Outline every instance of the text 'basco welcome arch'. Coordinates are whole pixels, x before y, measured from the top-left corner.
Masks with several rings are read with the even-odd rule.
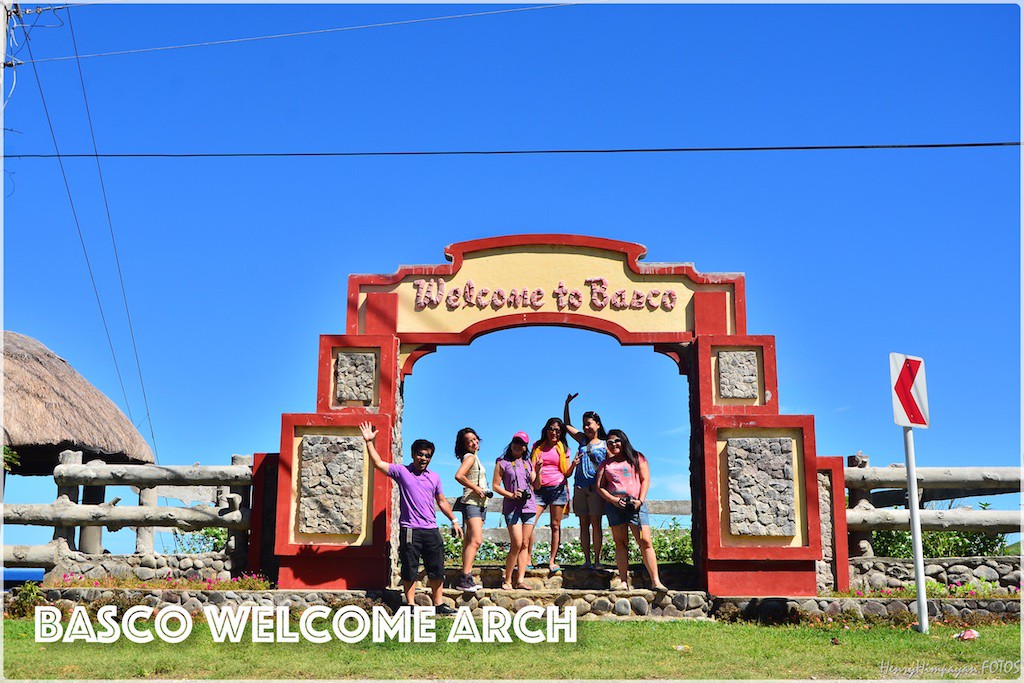
[[[740,274],[701,274],[690,264],[640,264],[647,250],[639,244],[589,237],[551,234],[504,236],[453,244],[445,249],[449,264],[401,267],[394,275],[351,275],[349,281],[345,335],[321,335],[315,414],[283,414],[280,456],[257,456],[257,479],[262,465],[275,466],[276,487],[264,497],[276,500],[272,530],[266,517],[252,529],[256,535],[273,535],[281,588],[367,589],[391,586],[397,571],[397,497],[389,478],[373,470],[356,426],[367,419],[379,429],[378,450],[401,460],[402,381],[418,359],[444,345],[465,345],[481,334],[520,326],[557,325],[608,333],[624,345],[647,345],[673,359],[689,380],[691,431],[690,462],[695,563],[703,589],[717,595],[815,595],[818,584],[842,589],[847,585],[842,459],[816,456],[812,415],[779,415],[774,336],[746,334],[744,277]]]

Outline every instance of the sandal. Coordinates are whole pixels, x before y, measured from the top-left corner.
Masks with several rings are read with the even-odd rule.
[[[661,593],[666,593],[670,590],[662,584],[656,584],[651,588],[655,591]]]
[[[530,587],[525,584],[521,583],[515,585],[514,589],[517,590],[531,590]]]
[[[501,589],[506,591],[510,591],[514,590],[512,583],[508,581],[504,581],[501,585]]]
[[[555,574],[561,571],[563,569],[558,565],[552,565],[548,567],[550,574]]]

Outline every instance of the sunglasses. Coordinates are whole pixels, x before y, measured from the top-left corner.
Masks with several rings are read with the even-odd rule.
[[[611,438],[613,439],[607,439],[606,441],[606,445],[621,445],[622,441],[621,440],[616,438]]]
[[[512,443],[513,446],[524,447],[528,445],[524,442],[519,440],[513,440]]]

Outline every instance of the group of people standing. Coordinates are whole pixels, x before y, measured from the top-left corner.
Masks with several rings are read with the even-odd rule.
[[[568,394],[562,418],[548,418],[538,439],[531,443],[527,432],[517,430],[495,463],[490,486],[479,454],[480,436],[470,427],[458,430],[454,451],[460,462],[455,478],[464,489],[453,510],[441,492],[440,477],[426,469],[434,452],[434,444],[422,439],[413,442],[411,465],[384,464],[374,446],[376,431],[369,422],[359,425],[375,467],[397,481],[400,492],[400,559],[407,602],[411,604],[421,558],[425,566],[439,614],[447,611],[441,600],[443,580],[443,545],[434,514],[434,502],[452,523],[453,533],[464,538],[461,574],[455,588],[467,591],[479,590],[472,577],[472,566],[481,545],[488,498],[502,496],[502,512],[510,540],[502,589],[528,589],[523,581],[527,568],[532,567],[534,527],[546,510],[550,516],[551,541],[548,569],[551,574],[561,571],[556,559],[560,544],[561,522],[571,508],[579,516],[584,568],[602,569],[600,559],[603,538],[602,519],[606,515],[615,546],[619,588],[628,587],[628,533],[633,533],[655,590],[667,590],[660,581],[651,535],[646,498],[651,483],[647,458],[633,448],[625,433],[617,429],[605,430],[599,415],[591,410],[582,415],[582,430],[571,425],[570,404],[579,394]],[[575,456],[570,451],[567,438],[572,436],[577,446]],[[454,510],[462,512],[465,530],[455,517]]]

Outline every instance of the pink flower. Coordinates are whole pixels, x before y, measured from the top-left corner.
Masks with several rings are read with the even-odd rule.
[[[95,586],[99,586],[99,582],[98,581],[94,581],[93,584]]]

